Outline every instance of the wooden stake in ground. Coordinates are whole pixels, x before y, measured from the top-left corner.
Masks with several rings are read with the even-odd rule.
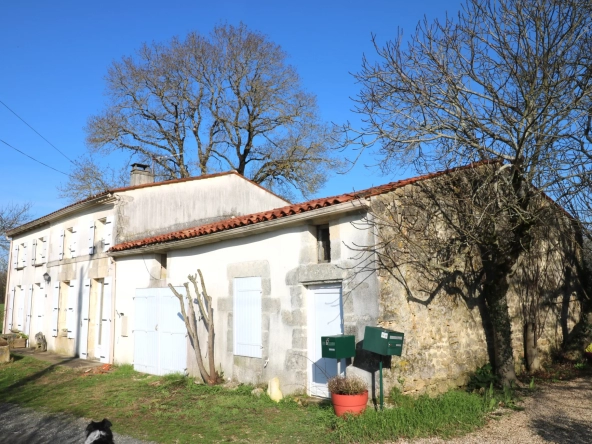
[[[214,350],[214,335],[215,337],[213,315],[212,298],[207,293],[203,276],[201,270],[197,269],[197,275],[189,275],[188,278],[193,285],[196,296],[195,301],[191,296],[188,282],[183,284],[186,291],[186,297],[189,314],[187,314],[183,295],[177,292],[173,286],[169,284],[171,290],[180,301],[181,309],[186,328],[190,338],[192,346],[194,350],[197,364],[202,378],[205,383],[212,385],[216,383],[219,378],[215,369]],[[208,370],[206,370],[203,359],[199,337],[197,331],[198,320],[193,306],[196,301],[198,305],[200,312],[199,320],[203,321],[205,327],[208,335],[207,340]],[[197,280],[198,274],[199,276],[202,292],[199,292]]]

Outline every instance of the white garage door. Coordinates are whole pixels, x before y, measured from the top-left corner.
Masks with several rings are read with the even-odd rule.
[[[187,369],[187,358],[186,329],[181,313],[179,300],[174,296],[169,288],[149,288],[145,289],[136,289],[134,321],[134,369],[141,372],[159,375],[163,375],[168,373],[183,372]],[[185,290],[182,286],[177,289],[183,295]]]

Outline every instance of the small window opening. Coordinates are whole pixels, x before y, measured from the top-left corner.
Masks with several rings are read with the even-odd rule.
[[[157,255],[156,259],[158,263],[160,266],[160,279],[166,279],[167,275],[167,254],[159,254],[161,255]]]
[[[317,226],[317,235],[318,257],[318,262],[323,263],[330,262],[331,257],[330,250],[330,233],[328,225]]]

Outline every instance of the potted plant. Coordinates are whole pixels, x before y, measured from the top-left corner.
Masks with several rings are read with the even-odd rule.
[[[587,348],[586,348],[584,353],[589,362],[592,363],[592,343],[590,344],[589,344]]]
[[[366,382],[357,376],[336,376],[328,379],[328,386],[336,416],[343,416],[346,412],[354,415],[362,413],[366,408],[368,400],[368,388]]]

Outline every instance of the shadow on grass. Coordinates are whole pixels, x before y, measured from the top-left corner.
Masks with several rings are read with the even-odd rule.
[[[41,378],[51,372],[57,367],[64,364],[76,359],[74,356],[53,364],[38,372],[32,374],[24,378],[20,379],[15,383],[0,390],[0,400],[4,397],[12,394],[22,387]],[[12,355],[15,361],[21,360],[24,357],[16,355]]]

